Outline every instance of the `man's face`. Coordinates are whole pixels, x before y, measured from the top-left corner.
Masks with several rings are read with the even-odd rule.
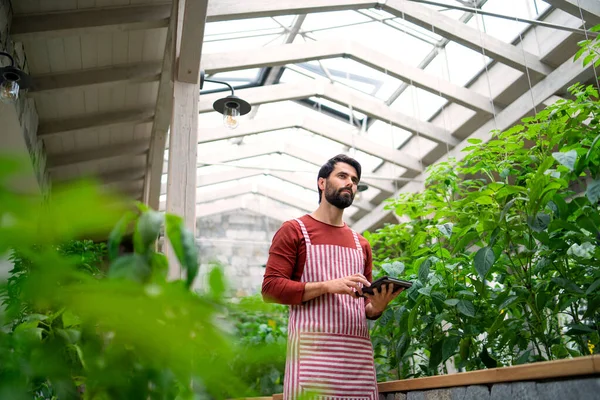
[[[327,179],[323,179],[324,185],[324,189],[322,189],[325,195],[325,199],[334,206],[340,209],[344,209],[350,206],[352,203],[357,190],[357,186],[359,182],[356,170],[349,164],[338,162],[334,167],[334,169]]]

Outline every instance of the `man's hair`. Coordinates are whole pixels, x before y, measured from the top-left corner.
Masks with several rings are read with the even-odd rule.
[[[327,179],[330,175],[334,169],[336,164],[340,162],[345,163],[351,166],[356,170],[358,179],[360,182],[361,174],[361,166],[359,162],[352,158],[348,156],[343,154],[339,154],[328,160],[320,169],[318,175],[317,182],[319,178],[323,178]],[[318,186],[319,204],[321,201],[322,191]]]

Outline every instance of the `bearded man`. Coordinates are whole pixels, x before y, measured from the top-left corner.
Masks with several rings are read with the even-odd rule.
[[[374,291],[374,295],[363,294],[361,288],[372,283],[372,251],[367,240],[347,226],[343,219],[343,211],[352,204],[361,176],[361,165],[354,159],[345,155],[337,155],[322,166],[317,179],[319,206],[314,212],[284,223],[273,238],[262,286],[264,300],[290,305],[286,367],[284,382],[284,400],[293,400],[309,393],[336,399],[378,399],[373,353],[366,319],[377,319],[387,306],[401,291],[392,292],[392,285]]]

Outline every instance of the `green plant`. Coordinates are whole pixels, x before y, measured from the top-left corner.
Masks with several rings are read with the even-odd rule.
[[[446,361],[452,360],[459,369],[471,370],[584,355],[598,351],[600,326],[600,156],[600,102],[595,88],[576,85],[569,89],[573,100],[562,100],[504,132],[495,132],[488,143],[472,139],[463,160],[440,163],[429,167],[425,190],[420,193],[403,194],[388,205],[399,215],[409,217],[407,222],[387,226],[366,236],[372,243],[377,274],[401,275],[415,281],[414,286],[400,297],[375,324],[372,333],[380,379],[399,378],[437,374],[446,371]]]
[[[259,365],[246,366],[242,359],[237,365],[236,370],[239,375],[248,377],[248,382],[252,382],[250,388],[257,393],[264,396],[282,392],[285,367],[285,355],[287,340],[288,306],[270,303],[264,303],[261,296],[250,296],[240,300],[240,307],[232,310],[230,317],[235,323],[235,335],[244,347],[259,350],[267,345],[279,350],[273,353],[273,357]]]
[[[576,54],[574,58],[576,60],[583,56],[583,65],[586,66],[592,63],[596,69],[600,64],[600,41],[597,36],[596,39],[588,39],[578,42],[580,49]],[[592,32],[600,32],[600,25],[597,25],[589,29]]]
[[[7,311],[0,314],[0,398],[34,399],[165,399],[220,398],[253,395],[248,377],[236,373],[236,363],[258,369],[278,354],[280,349],[269,346],[245,346],[221,328],[221,318],[230,309],[242,310],[244,306],[229,306],[222,297],[225,287],[222,272],[216,267],[210,273],[210,286],[197,293],[191,290],[198,268],[195,240],[177,216],[155,212],[140,204],[133,210],[131,205],[101,193],[95,185],[83,182],[54,190],[50,201],[12,192],[5,183],[20,169],[18,163],[0,157],[0,255],[15,248],[13,280],[5,285],[6,300],[17,313]],[[170,281],[166,279],[169,266],[165,256],[155,251],[155,244],[162,227],[185,274],[185,279]],[[120,255],[119,246],[124,234],[133,229],[134,253]],[[100,236],[111,230],[107,246],[93,246],[88,242],[70,242],[76,238]],[[109,264],[107,272],[95,267],[105,251]]]

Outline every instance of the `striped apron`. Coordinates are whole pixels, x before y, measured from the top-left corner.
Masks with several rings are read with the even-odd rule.
[[[364,299],[352,297],[348,295],[326,294],[302,304],[290,307],[288,331],[288,347],[284,385],[284,400],[294,400],[303,395],[311,395],[312,398],[333,400],[344,399],[377,400],[378,396],[372,348],[366,321]],[[300,220],[296,218],[306,242],[306,261],[301,282],[317,282],[341,278],[358,273],[364,273],[364,265],[363,252],[356,232],[352,231],[356,248],[349,248],[333,245],[312,245],[306,227]]]

